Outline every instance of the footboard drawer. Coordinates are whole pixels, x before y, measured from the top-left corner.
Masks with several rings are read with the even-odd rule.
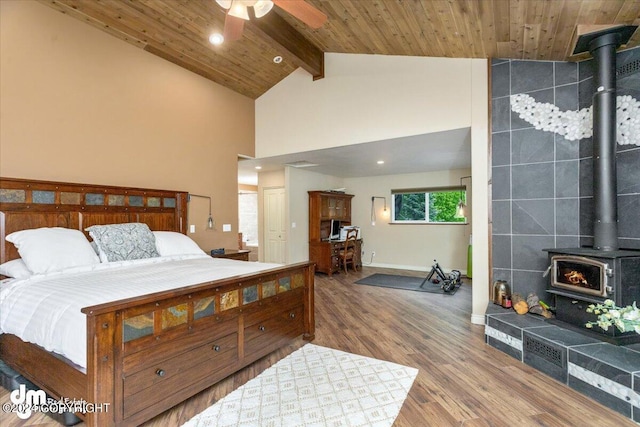
[[[244,322],[245,326],[256,324],[278,316],[281,312],[292,309],[302,304],[303,298],[303,289],[297,289],[295,290],[289,291],[253,304],[244,310]]]
[[[254,360],[267,354],[279,347],[285,342],[291,338],[298,336],[304,332],[303,321],[303,306],[295,306],[282,311],[265,320],[251,325],[247,325],[244,330],[245,353],[244,357]]]
[[[130,375],[124,377],[124,419],[132,416],[141,411],[152,412],[153,407],[157,406],[162,411],[182,401],[187,397],[205,388],[209,385],[225,377],[237,369],[238,355],[238,334],[234,333],[221,338],[211,341],[186,353],[153,363]]]
[[[138,349],[138,342],[131,342],[134,346],[129,347],[125,346],[125,354],[123,366],[123,373],[127,377],[152,364],[157,364],[175,356],[184,355],[206,342],[211,342],[229,335],[238,331],[238,319],[234,316],[220,316],[211,319],[206,323],[194,325],[189,331],[177,330],[178,334],[173,334],[173,331],[169,331],[159,339],[148,340],[146,347]]]

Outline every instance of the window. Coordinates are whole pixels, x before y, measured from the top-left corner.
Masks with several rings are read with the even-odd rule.
[[[466,201],[466,191],[465,187],[448,187],[443,188],[392,190],[392,203],[391,205],[392,223],[466,223],[466,218],[462,217],[456,218],[456,211],[459,201]]]
[[[239,225],[238,230],[242,234],[243,244],[250,246],[258,246],[258,192],[243,192],[238,193],[238,196]]]

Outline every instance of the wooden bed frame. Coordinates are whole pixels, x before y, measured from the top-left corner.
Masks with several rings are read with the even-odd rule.
[[[229,278],[83,308],[87,322],[87,354],[86,373],[62,357],[10,334],[0,334],[0,359],[55,398],[82,399],[91,404],[102,405],[101,411],[78,414],[90,426],[137,425],[159,414],[302,335],[305,340],[314,339],[314,264],[306,262],[284,266],[259,273]],[[18,252],[5,238],[12,231],[42,227],[64,227],[82,230],[92,225],[137,222],[147,223],[151,229],[186,232],[187,193],[183,192],[0,178],[0,263],[19,258]],[[133,337],[125,332],[141,321],[150,321],[150,326]]]

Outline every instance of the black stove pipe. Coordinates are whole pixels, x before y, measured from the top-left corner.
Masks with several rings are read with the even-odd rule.
[[[609,251],[618,250],[617,178],[616,171],[616,50],[620,45],[620,33],[608,33],[593,39],[589,44],[589,50],[595,61],[597,69],[595,79],[597,89],[593,97],[593,174],[594,208],[594,249]]]

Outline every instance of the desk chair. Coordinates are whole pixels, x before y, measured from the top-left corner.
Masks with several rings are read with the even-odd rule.
[[[357,229],[349,229],[347,232],[346,237],[343,248],[339,252],[339,264],[344,268],[345,274],[348,274],[348,264],[353,268],[354,272],[357,272],[356,263],[356,251]]]

